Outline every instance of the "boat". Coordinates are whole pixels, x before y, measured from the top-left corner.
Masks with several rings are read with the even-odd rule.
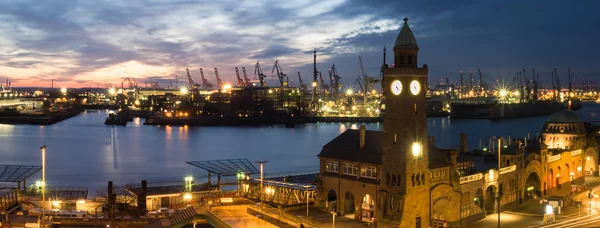
[[[105,125],[113,125],[126,126],[128,121],[126,117],[121,115],[118,115],[114,113],[109,113],[109,115],[106,119],[105,121]]]

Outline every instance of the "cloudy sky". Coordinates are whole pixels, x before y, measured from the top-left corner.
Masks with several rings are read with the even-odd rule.
[[[455,0],[451,1],[405,0],[254,0],[250,1],[230,0],[207,1],[185,0],[43,0],[2,0],[0,4],[0,81],[9,78],[14,86],[49,86],[52,78],[56,87],[104,87],[107,83],[120,84],[126,76],[140,82],[161,82],[164,87],[177,76],[181,79],[185,76],[185,69],[190,68],[193,78],[199,82],[199,68],[203,68],[209,80],[215,82],[213,70],[216,66],[224,81],[235,82],[234,67],[246,67],[249,75],[254,78],[254,65],[258,60],[269,77],[275,60],[279,60],[284,71],[296,83],[298,70],[306,81],[310,80],[312,69],[312,49],[318,48],[317,67],[325,73],[334,64],[347,87],[352,85],[360,71],[358,56],[363,56],[365,68],[369,75],[378,76],[384,46],[391,50],[403,18],[407,17],[420,47],[419,64],[429,64],[431,83],[441,78],[458,79],[458,72],[482,69],[485,80],[514,77],[516,71],[525,68],[529,74],[534,67],[545,85],[549,82],[551,68],[556,68],[565,84],[567,68],[571,68],[575,79],[595,79],[599,75],[600,49],[600,19],[595,12],[600,5],[598,1],[538,1],[483,1]]]

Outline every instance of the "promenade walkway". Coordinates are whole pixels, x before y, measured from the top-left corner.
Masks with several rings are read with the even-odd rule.
[[[235,228],[244,228],[248,227],[263,228],[276,228],[277,226],[260,219],[256,217],[246,213],[248,207],[244,205],[235,205],[233,206],[228,206],[212,207],[211,212],[228,224]]]

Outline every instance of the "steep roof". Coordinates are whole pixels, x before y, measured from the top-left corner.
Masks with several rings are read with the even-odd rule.
[[[344,132],[323,146],[322,151],[316,156],[326,158],[331,158],[335,159],[380,165],[382,164],[382,141],[381,139],[383,132],[379,131],[365,131],[365,145],[361,148],[359,145],[360,130],[349,129]],[[437,149],[434,144],[428,142],[428,146],[429,168],[438,168],[450,166],[450,152],[454,150]]]
[[[546,121],[546,123],[578,123],[583,121],[572,111],[566,110],[565,111],[557,112],[551,115]]]
[[[409,18],[404,18],[404,23],[398,36],[395,42],[394,48],[418,48],[417,42],[415,37],[407,22]]]
[[[382,160],[381,151],[382,151],[381,142],[382,131],[365,131],[365,145],[361,148],[359,145],[360,130],[349,129],[344,132],[323,146],[322,151],[316,156],[321,157],[333,158],[343,160],[361,162],[375,164],[381,164]]]

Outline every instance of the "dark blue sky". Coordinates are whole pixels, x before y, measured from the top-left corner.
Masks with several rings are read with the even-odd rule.
[[[318,68],[324,72],[334,63],[346,85],[353,83],[360,70],[358,55],[363,56],[365,67],[369,75],[377,76],[382,59],[381,49],[386,46],[391,50],[403,18],[407,17],[420,47],[419,64],[429,64],[431,83],[440,78],[458,79],[458,71],[476,71],[480,67],[486,80],[494,80],[498,77],[512,78],[519,69],[526,68],[528,75],[534,67],[546,85],[549,81],[550,71],[555,67],[564,82],[569,66],[575,79],[594,79],[598,76],[600,20],[596,12],[600,2],[596,1],[424,1],[360,1],[356,0],[234,1],[151,0],[139,1],[9,1],[0,1],[0,78],[10,77],[15,85],[47,85],[52,78],[58,86],[102,86],[106,83],[118,84],[127,76],[143,81],[165,81],[185,77],[185,68],[191,68],[194,79],[199,80],[198,68],[202,67],[211,81],[215,81],[212,68],[218,67],[221,76],[227,81],[234,82],[234,67],[246,67],[249,74],[254,74],[253,64],[259,61],[269,76],[273,63],[278,59],[286,73],[296,82],[296,71],[300,70],[305,81],[309,81],[312,70],[312,48],[318,49]]]

